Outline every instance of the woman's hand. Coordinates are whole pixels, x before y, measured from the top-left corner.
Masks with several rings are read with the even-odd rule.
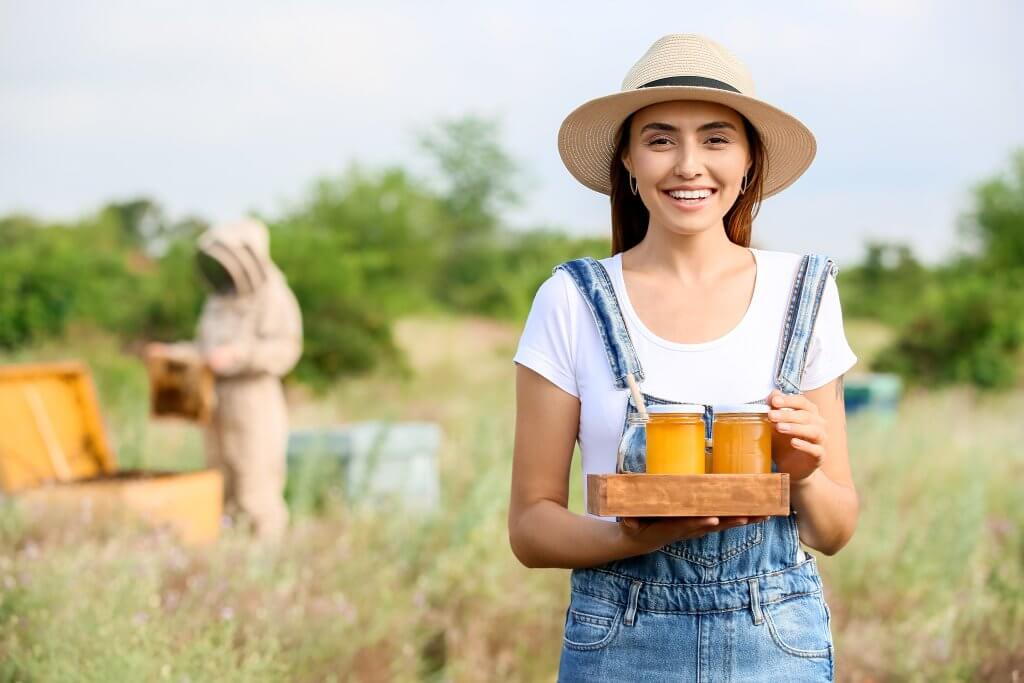
[[[768,412],[768,419],[774,423],[773,446],[773,457],[779,472],[789,473],[791,481],[799,481],[807,478],[820,468],[825,455],[826,423],[817,406],[802,394],[788,395],[775,389],[770,398],[770,405],[773,409]]]
[[[677,541],[698,538],[709,533],[764,520],[767,517],[680,517],[658,518],[645,517],[647,518],[622,518],[619,523],[620,528],[626,537],[638,547],[637,555],[652,552],[666,545]]]

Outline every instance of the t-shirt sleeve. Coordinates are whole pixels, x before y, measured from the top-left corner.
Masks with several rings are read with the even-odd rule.
[[[828,276],[807,355],[800,391],[808,391],[821,387],[847,372],[857,362],[857,358],[850,346],[845,335],[840,301],[835,278]]]
[[[542,284],[536,294],[514,357],[513,361],[533,370],[566,392],[578,398],[579,394],[575,370],[575,313],[568,288],[574,286],[567,275],[559,270]]]

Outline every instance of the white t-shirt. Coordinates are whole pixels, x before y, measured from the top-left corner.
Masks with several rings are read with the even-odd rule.
[[[697,344],[675,343],[656,336],[639,319],[630,302],[623,280],[620,254],[599,261],[608,272],[645,377],[640,389],[650,395],[682,403],[745,403],[764,399],[771,393],[778,347],[794,279],[802,256],[798,254],[750,249],[757,265],[753,296],[744,317],[731,331],[713,341]],[[582,402],[578,438],[582,456],[583,492],[587,473],[615,473],[617,450],[625,419],[627,391],[616,389],[604,345],[589,307],[569,275],[560,270],[542,284],[535,297],[513,361],[530,368]],[[828,277],[808,352],[801,388],[802,392],[821,387],[850,369],[857,360],[846,339],[835,279]]]

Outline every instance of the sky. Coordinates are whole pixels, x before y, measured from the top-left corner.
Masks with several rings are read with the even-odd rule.
[[[150,195],[176,217],[193,214],[217,221],[255,210],[269,215],[301,200],[315,178],[341,173],[353,161],[372,167],[398,164],[426,173],[415,135],[443,118],[474,114],[499,120],[502,144],[523,168],[523,203],[504,216],[512,227],[553,226],[578,234],[609,234],[608,199],[575,182],[561,163],[556,146],[557,129],[568,113],[587,100],[618,91],[626,72],[658,37],[668,33],[702,33],[736,53],[753,74],[758,96],[798,117],[815,133],[817,158],[797,183],[764,203],[754,226],[755,245],[771,249],[824,252],[848,264],[860,259],[866,239],[908,242],[922,259],[934,263],[958,247],[957,218],[970,209],[971,186],[1007,169],[1011,150],[1024,146],[1024,77],[1017,43],[1024,20],[1020,2],[988,0],[969,3],[884,0],[809,2],[472,2],[169,1],[0,0],[0,214],[18,211],[52,219],[73,218],[110,201]]]

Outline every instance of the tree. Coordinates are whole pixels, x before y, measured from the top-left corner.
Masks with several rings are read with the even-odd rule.
[[[1012,155],[1009,170],[977,185],[974,190],[975,204],[974,210],[965,215],[961,221],[961,231],[976,241],[982,266],[991,269],[1024,268],[1024,149],[1019,149]]]
[[[908,379],[927,384],[969,382],[983,388],[1011,387],[1020,380],[1024,330],[1024,153],[1023,149],[1012,156],[1010,173],[998,175],[975,186],[974,208],[961,219],[961,229],[975,240],[974,253],[966,253],[957,261],[939,268],[932,279],[935,291],[907,304],[912,314],[892,345],[883,351],[873,364],[876,369],[898,372]]]
[[[506,152],[500,144],[500,130],[498,122],[474,116],[445,120],[419,135],[420,146],[434,163],[439,173],[436,179],[449,223],[451,233],[456,239],[493,234],[499,225],[501,210],[517,204],[521,200],[517,188],[520,171],[518,165]]]

